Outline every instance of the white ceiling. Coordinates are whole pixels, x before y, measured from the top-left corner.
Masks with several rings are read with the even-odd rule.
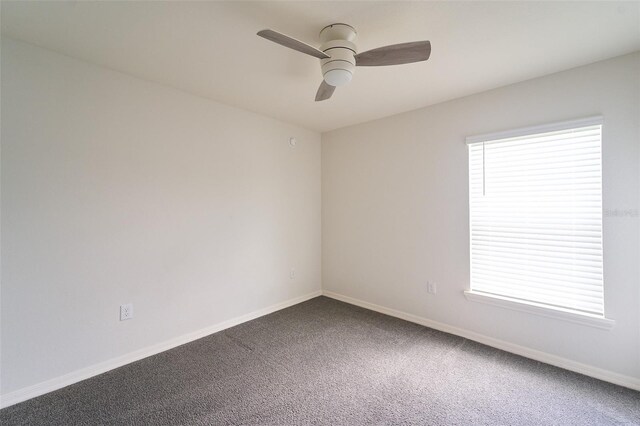
[[[406,111],[631,52],[640,50],[640,2],[270,2],[105,2],[12,2],[2,1],[2,34],[133,75],[172,86],[199,95],[320,131],[325,131]],[[337,89],[331,100],[314,103],[315,92],[321,80],[319,60],[274,44],[255,35],[260,29],[271,28],[318,46],[318,30],[334,22],[348,22],[358,30],[357,44],[360,51],[395,43],[426,39],[432,42],[432,55],[428,62],[399,66],[358,68],[351,84]]]

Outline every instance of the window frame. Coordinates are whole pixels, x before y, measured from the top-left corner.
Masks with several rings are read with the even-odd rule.
[[[602,315],[588,313],[526,300],[517,299],[499,295],[486,293],[472,290],[471,285],[471,241],[471,192],[468,196],[469,233],[469,282],[464,294],[467,300],[518,311],[525,312],[545,317],[564,320],[574,323],[591,326],[603,329],[610,329],[615,325],[615,321]],[[466,147],[473,144],[496,140],[527,136],[542,133],[566,130],[576,128],[598,125],[602,125],[601,142],[602,147],[604,138],[604,120],[602,116],[593,116],[585,118],[551,123],[471,136],[465,138]],[[604,247],[604,220],[603,220],[602,241]],[[603,303],[605,303],[605,290],[603,281]],[[603,204],[602,220],[604,217],[604,204]],[[470,179],[467,184],[470,192]],[[600,160],[602,165],[602,149]]]

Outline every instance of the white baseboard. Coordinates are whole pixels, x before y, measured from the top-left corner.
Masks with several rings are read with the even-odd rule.
[[[222,322],[200,330],[145,348],[42,382],[0,396],[0,408],[4,408],[64,387],[128,364],[226,329],[322,295],[351,304],[462,337],[522,356],[622,386],[640,391],[640,379],[591,366],[536,350],[511,343],[400,311],[392,309],[329,291],[317,291],[292,299],[237,317]]]
[[[222,322],[151,346],[84,368],[74,371],[70,373],[5,394],[0,396],[0,408],[4,408],[64,387],[103,373],[122,366],[176,347],[240,324],[297,304],[321,295],[323,293],[320,290],[295,298],[237,317]]]
[[[548,364],[632,389],[640,391],[640,379],[599,368],[533,349],[483,335],[475,332],[442,323],[414,315],[329,291],[323,291],[322,295],[341,301],[421,325],[468,339],[499,349]]]

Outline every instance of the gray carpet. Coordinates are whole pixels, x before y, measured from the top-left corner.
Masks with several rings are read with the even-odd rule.
[[[87,425],[110,424],[138,425],[287,424],[353,425],[368,424],[475,425],[577,425],[640,424],[640,393],[497,350],[468,340],[379,314],[323,297],[309,301],[142,360],[54,392],[0,411],[1,425]]]

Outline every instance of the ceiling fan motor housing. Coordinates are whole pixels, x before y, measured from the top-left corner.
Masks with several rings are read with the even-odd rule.
[[[327,26],[320,31],[320,38],[323,43],[319,49],[331,56],[326,59],[321,59],[321,68],[324,80],[328,84],[332,86],[340,86],[350,82],[356,67],[355,55],[357,52],[355,44],[353,42],[357,35],[356,30],[349,25],[338,23]]]

